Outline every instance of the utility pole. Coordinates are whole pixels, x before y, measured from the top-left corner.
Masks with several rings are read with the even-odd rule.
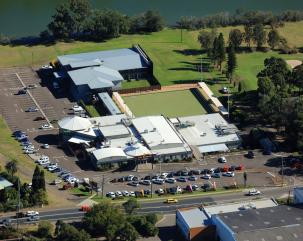
[[[284,165],[283,156],[281,156],[281,167],[282,181],[282,188],[284,185]]]
[[[181,26],[181,44],[183,41],[183,28]]]
[[[17,228],[17,232],[19,228],[19,219],[20,205],[20,180],[18,177],[18,198],[17,211],[16,218]]]
[[[104,185],[105,179],[103,174],[102,179],[102,188],[101,193],[103,199],[104,196]]]
[[[200,80],[202,83],[202,53],[200,56]]]

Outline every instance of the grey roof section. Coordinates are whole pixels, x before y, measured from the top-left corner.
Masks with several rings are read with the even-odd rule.
[[[13,184],[4,178],[0,176],[0,190],[2,190],[7,187],[13,186]]]
[[[299,225],[280,227],[267,229],[259,230],[248,232],[242,232],[238,234],[236,234],[236,240],[239,241],[292,241],[299,241],[303,240],[303,229],[302,225],[299,224]]]
[[[204,222],[209,219],[208,218],[204,213],[204,212],[197,208],[192,208],[194,209],[184,210],[178,210],[178,211],[181,215],[186,223],[189,227],[190,228],[192,228],[204,226]]]
[[[123,81],[123,78],[119,72],[115,70],[102,66],[98,67],[92,67],[69,71],[68,74],[76,86],[77,85],[83,85],[87,84],[90,88],[91,89],[96,89],[107,88],[115,86],[119,82]]]
[[[220,218],[233,232],[237,233],[253,231],[265,229],[269,229],[281,227],[291,225],[303,224],[303,208],[286,206],[285,204],[280,206],[272,207],[260,209],[237,212],[218,214]]]
[[[142,56],[132,49],[130,48],[128,49],[121,49],[102,51],[74,54],[59,56],[58,57],[59,62],[64,66],[69,65],[74,68],[78,68],[91,66],[95,66],[99,64],[119,71],[123,70],[136,69],[148,67]]]
[[[101,92],[103,93],[99,93],[98,96],[103,103],[104,105],[111,115],[114,115],[121,114],[121,112],[112,99],[107,92]]]
[[[103,126],[99,127],[99,129],[104,137],[108,139],[111,139],[119,137],[126,137],[130,136],[130,132],[125,125],[121,124],[116,124],[118,125],[108,126]]]

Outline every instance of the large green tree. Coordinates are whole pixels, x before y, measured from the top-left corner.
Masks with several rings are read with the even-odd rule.
[[[60,229],[58,230],[57,231],[57,235],[55,240],[60,241],[90,241],[92,240],[89,234],[87,233],[83,230],[79,230],[73,226],[62,222],[60,225]]]
[[[246,42],[247,46],[248,47],[250,48],[252,40],[253,40],[254,33],[253,28],[251,25],[246,24],[244,27],[244,41]]]
[[[243,40],[243,36],[242,32],[238,29],[232,29],[229,34],[229,43],[233,45],[235,49],[238,49],[241,45]]]
[[[72,20],[73,18],[74,28],[75,26],[75,31],[79,33],[80,32],[82,31],[86,22],[86,20],[89,16],[91,12],[91,8],[90,4],[88,0],[69,0],[69,8],[71,15]]]
[[[272,29],[268,34],[268,38],[267,41],[269,46],[273,49],[275,49],[277,47],[280,42],[280,37],[278,31],[276,29]]]
[[[7,172],[11,175],[12,178],[17,171],[17,161],[14,159],[12,160],[7,163],[6,162],[5,168]]]
[[[216,30],[214,29],[211,30],[213,31],[208,31],[204,30],[200,31],[199,35],[198,36],[198,40],[201,46],[201,48],[205,50],[208,54],[209,57],[210,55],[211,50],[213,47],[214,41],[216,37]]]
[[[32,181],[32,191],[35,192],[39,190],[40,186],[40,169],[38,165],[37,164],[33,174]]]
[[[253,41],[256,43],[257,47],[257,48],[261,48],[265,44],[266,38],[266,32],[265,32],[263,24],[260,23],[256,24],[253,28]]]
[[[227,77],[231,80],[232,78],[237,65],[236,55],[234,46],[232,42],[231,42],[229,47],[228,50],[227,67]]]
[[[129,200],[124,203],[123,204],[124,209],[127,214],[131,215],[135,213],[136,209],[140,208],[140,202],[139,204],[136,198],[130,198]]]
[[[222,33],[220,33],[218,38],[217,49],[217,58],[216,58],[219,65],[220,70],[222,70],[222,64],[225,60],[226,58],[226,54],[224,38]]]
[[[299,88],[300,88],[301,92],[303,89],[303,65],[300,65],[298,66],[293,69],[292,76],[292,80],[291,80],[293,84]]]

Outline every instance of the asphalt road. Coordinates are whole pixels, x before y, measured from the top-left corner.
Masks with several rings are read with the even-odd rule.
[[[186,207],[197,206],[201,205],[203,203],[212,203],[214,204],[244,201],[253,201],[254,197],[245,196],[245,192],[235,192],[237,193],[221,194],[211,194],[207,197],[203,196],[185,198],[178,201],[178,204],[164,204],[162,200],[141,202],[141,207],[138,211],[139,214],[154,213],[161,213],[165,214],[174,213],[177,209]],[[60,209],[40,212],[40,220],[47,220],[51,221],[62,220],[78,220],[82,218],[85,213],[76,208],[71,208],[69,209]],[[261,198],[266,198],[279,197],[283,195],[288,194],[290,187],[275,187],[271,188],[261,189]],[[16,223],[17,220],[11,216],[3,216],[0,220],[3,220],[7,218],[12,218],[12,223]],[[23,218],[18,218],[19,223],[28,223],[27,217]]]

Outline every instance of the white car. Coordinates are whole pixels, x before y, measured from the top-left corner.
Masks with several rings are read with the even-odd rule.
[[[40,68],[45,69],[52,69],[54,68],[50,65],[44,65]]]
[[[42,148],[47,149],[49,149],[49,144],[46,143],[42,145]]]
[[[134,191],[130,191],[129,194],[129,196],[133,197],[137,197],[136,196]]]
[[[53,165],[52,165],[47,168],[49,172],[50,171],[51,172],[55,170],[58,166],[57,164]]]
[[[161,188],[155,191],[157,192],[155,193],[160,194],[164,194],[164,190]]]
[[[23,146],[22,150],[30,150],[35,148],[34,145],[30,145],[26,146]]]
[[[174,178],[167,178],[165,181],[168,183],[175,183],[176,181],[176,179]]]
[[[126,190],[125,190],[122,192],[123,196],[128,197],[129,196],[129,192]]]
[[[153,181],[154,184],[158,184],[159,185],[164,184],[165,180],[164,182],[164,179],[157,179]]]
[[[39,212],[35,211],[27,211],[26,214],[26,216],[30,217],[31,216],[35,216],[39,215]]]
[[[31,149],[28,149],[24,150],[24,153],[27,154],[33,154],[37,152],[37,150]]]
[[[117,196],[115,197],[122,197],[123,196],[121,191],[116,191],[115,195]]]
[[[44,160],[49,161],[50,160],[48,156],[42,155],[39,159],[38,161],[40,161]]]
[[[41,127],[41,129],[51,129],[54,127],[52,125],[48,124],[43,124]]]
[[[40,160],[37,162],[41,165],[46,165],[50,164],[50,161],[48,160]]]
[[[56,179],[52,181],[51,184],[56,185],[62,183],[62,180],[58,179]]]
[[[248,195],[250,196],[254,196],[259,195],[262,193],[258,190],[256,189],[252,189],[250,191],[249,189]]]
[[[165,179],[169,173],[164,172],[164,174],[163,172],[160,176],[160,178]]]
[[[134,175],[131,175],[127,176],[127,181],[132,181],[134,177]]]
[[[223,87],[221,90],[221,92],[225,94],[229,93],[229,91],[227,87]]]
[[[203,179],[204,179],[208,180],[211,179],[211,175],[207,174],[204,175],[200,177]]]
[[[233,172],[226,172],[221,174],[223,175],[221,176],[234,177],[235,175],[235,173]]]
[[[115,198],[116,197],[114,192],[109,192],[105,195],[110,198]]]
[[[227,161],[225,157],[223,156],[219,158],[218,161],[218,162],[222,163],[226,163]]]

